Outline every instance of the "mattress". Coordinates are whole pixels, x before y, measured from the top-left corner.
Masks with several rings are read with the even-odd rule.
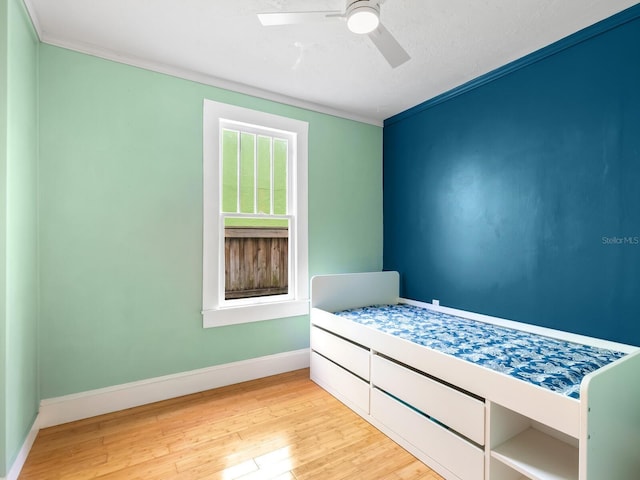
[[[442,313],[411,305],[400,304],[373,306],[335,312],[339,316],[440,352],[465,360],[553,391],[572,398],[579,399],[580,383],[585,375],[624,356],[622,352],[575,343]]]

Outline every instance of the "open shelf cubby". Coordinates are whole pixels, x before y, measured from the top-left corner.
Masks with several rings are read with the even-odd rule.
[[[491,425],[490,435],[491,443],[491,480],[578,480],[579,470],[579,459],[578,440],[532,420],[522,415],[494,403],[490,405]]]

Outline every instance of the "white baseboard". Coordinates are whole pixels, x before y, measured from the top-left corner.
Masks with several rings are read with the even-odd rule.
[[[39,416],[37,416],[17,456],[12,465],[10,465],[6,477],[0,477],[0,480],[17,480],[33,444],[37,436],[40,427],[39,422]]]
[[[303,349],[241,361],[165,376],[43,400],[41,402],[38,423],[39,429],[95,416],[224,386],[309,367],[309,349]]]

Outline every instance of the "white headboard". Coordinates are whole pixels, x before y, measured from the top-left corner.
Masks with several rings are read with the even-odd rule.
[[[357,273],[347,274],[323,275],[314,276],[311,280],[311,308],[319,308],[331,312],[371,305],[382,304],[397,304],[399,299],[399,273],[394,271],[382,272]]]

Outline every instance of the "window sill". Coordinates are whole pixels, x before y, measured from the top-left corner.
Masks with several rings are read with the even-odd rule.
[[[247,323],[282,318],[305,315],[309,314],[309,300],[293,300],[278,302],[238,306],[229,307],[206,310],[202,312],[203,318],[203,327],[208,328]]]

